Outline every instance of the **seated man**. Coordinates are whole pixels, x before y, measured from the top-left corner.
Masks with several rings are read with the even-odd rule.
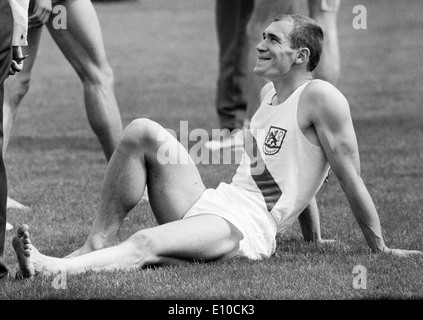
[[[378,214],[371,197],[360,175],[359,154],[348,103],[345,98],[333,85],[321,80],[312,80],[312,72],[318,63],[322,50],[323,34],[321,29],[312,19],[297,15],[282,15],[274,19],[264,31],[262,41],[257,45],[258,57],[254,72],[272,81],[262,89],[262,102],[247,131],[243,159],[231,183],[222,183],[215,189],[206,189],[195,165],[182,145],[159,124],[145,119],[137,119],[127,126],[106,170],[99,211],[90,234],[82,248],[62,259],[41,254],[31,243],[27,225],[20,227],[13,243],[23,277],[52,272],[58,268],[70,274],[106,270],[128,270],[152,264],[173,264],[196,260],[205,261],[238,257],[253,259],[269,258],[276,250],[275,237],[300,216],[305,209],[315,206],[315,196],[323,182],[330,166],[342,186],[354,215],[371,250],[376,253],[391,253],[399,256],[422,255],[420,251],[388,249],[383,240]],[[126,240],[115,245],[116,235],[126,215],[140,200],[147,184],[151,206],[159,226],[138,231]],[[170,153],[163,153],[165,143]]]

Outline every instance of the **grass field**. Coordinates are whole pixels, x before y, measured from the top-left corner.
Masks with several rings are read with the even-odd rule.
[[[303,243],[298,223],[279,239],[276,255],[269,260],[256,262],[242,260],[140,270],[136,272],[91,273],[67,277],[67,289],[54,289],[51,278],[38,278],[31,282],[13,280],[17,262],[11,244],[13,232],[7,234],[6,258],[11,270],[11,277],[6,288],[0,292],[0,299],[293,299],[423,299],[423,259],[403,259],[371,254],[357,225],[336,179],[332,177],[318,195],[323,237],[337,240],[335,244],[325,246]],[[423,2],[416,0],[395,1],[352,0],[343,2],[339,18],[339,33],[342,57],[342,78],[339,86],[350,102],[361,152],[362,174],[379,211],[385,240],[389,247],[423,250],[423,126],[421,68],[420,58],[423,47],[421,39]],[[98,206],[102,180],[106,164],[99,144],[87,122],[82,97],[82,87],[75,73],[44,29],[41,48],[34,72],[31,88],[21,107],[6,158],[10,195],[33,209],[29,212],[9,211],[9,222],[16,227],[24,222],[32,228],[32,239],[42,253],[61,257],[80,247],[87,236]],[[166,127],[178,131],[180,120],[189,120],[189,128],[218,128],[214,105],[217,70],[217,48],[214,24],[214,0],[140,0],[120,3],[95,4],[102,26],[109,61],[115,73],[116,93],[125,125],[137,117],[147,117],[160,122]],[[140,204],[130,214],[121,231],[121,238],[125,239],[136,230],[156,225],[148,205]],[[207,187],[216,187],[220,181],[230,181],[236,165],[199,165]],[[367,8],[367,30],[356,30],[352,27],[353,7],[359,4]],[[367,269],[367,289],[353,289],[354,269],[359,264]]]

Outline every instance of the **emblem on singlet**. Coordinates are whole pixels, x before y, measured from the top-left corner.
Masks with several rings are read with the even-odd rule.
[[[271,126],[266,136],[263,147],[263,150],[266,155],[275,155],[280,149],[283,143],[283,141],[287,132],[287,130],[278,127],[272,126]]]

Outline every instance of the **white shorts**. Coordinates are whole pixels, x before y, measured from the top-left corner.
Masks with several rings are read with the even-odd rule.
[[[276,247],[276,235],[277,229],[275,220],[271,215],[248,196],[248,191],[233,184],[222,183],[215,189],[207,189],[189,211],[185,214],[184,219],[190,217],[203,214],[213,214],[222,217],[234,225],[243,235],[243,239],[240,241],[239,250],[230,257],[245,257],[254,260],[259,260],[270,257],[275,251]]]

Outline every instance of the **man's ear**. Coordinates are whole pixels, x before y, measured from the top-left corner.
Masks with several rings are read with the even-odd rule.
[[[310,51],[309,49],[304,47],[305,48],[302,48],[298,49],[297,56],[295,60],[295,63],[298,64],[303,64],[301,63],[307,62],[310,56]]]

